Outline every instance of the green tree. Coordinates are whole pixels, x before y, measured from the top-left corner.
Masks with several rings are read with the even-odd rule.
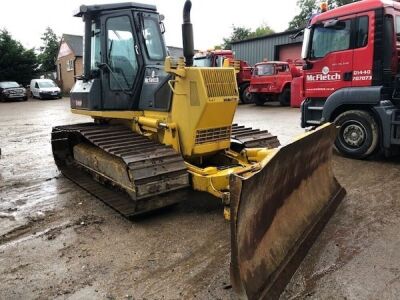
[[[306,26],[309,17],[316,8],[316,0],[298,0],[297,2],[297,6],[301,9],[300,13],[293,18],[289,23],[289,27],[288,30],[291,30],[301,28]]]
[[[30,49],[26,50],[21,44],[21,43],[13,39],[9,32],[4,29],[0,31],[0,81],[16,81],[21,84],[27,85],[30,81],[36,74],[37,66],[38,68],[37,58],[34,49]]]
[[[320,1],[312,0],[297,0],[297,4],[300,9],[300,13],[293,18],[289,23],[288,30],[298,29],[306,26],[309,18],[313,13],[318,11]],[[327,2],[330,9],[358,1],[360,0],[328,0]]]
[[[229,38],[223,38],[223,42],[222,47],[224,49],[230,50],[232,47],[232,42],[243,40],[247,38],[248,38],[251,33],[251,29],[243,27],[238,27],[234,25],[232,26],[233,30]]]
[[[276,32],[265,23],[262,24],[262,25],[256,28],[256,30],[250,33],[249,37],[253,38],[254,37],[258,37],[268,35],[275,33]]]
[[[232,42],[240,41],[243,40],[260,36],[262,36],[274,33],[274,31],[266,24],[264,22],[261,26],[257,27],[255,31],[253,31],[249,28],[232,25],[233,30],[229,38],[223,38],[223,43],[221,46],[221,48],[229,50],[232,48]]]
[[[59,48],[59,40],[60,40],[51,28],[47,27],[41,38],[43,43],[40,49],[40,54],[38,55],[39,63],[41,64],[40,68],[42,72],[51,72],[56,70],[56,66],[55,61],[56,61]]]

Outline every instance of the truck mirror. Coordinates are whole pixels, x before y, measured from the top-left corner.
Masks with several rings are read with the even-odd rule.
[[[308,55],[309,50],[310,38],[311,29],[310,28],[306,28],[305,30],[304,28],[304,34],[302,47],[301,56],[302,59],[306,59]]]

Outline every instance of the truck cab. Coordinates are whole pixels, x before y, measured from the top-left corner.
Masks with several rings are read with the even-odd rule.
[[[304,61],[303,95],[305,99],[301,105],[302,117],[301,123],[302,127],[317,126],[326,122],[335,122],[340,128],[335,144],[337,149],[344,155],[355,158],[365,158],[380,150],[389,155],[398,152],[400,141],[400,77],[399,73],[400,29],[400,3],[393,1],[369,0],[353,3],[313,16],[309,26],[305,29],[302,53]]]
[[[276,61],[272,61],[268,62],[263,62],[257,63],[254,67],[250,83],[249,91],[254,99],[255,105],[262,105],[267,101],[279,101],[282,106],[286,106],[290,105],[291,87],[291,83],[293,78],[300,75],[298,74],[300,73],[294,64],[288,62]]]
[[[229,60],[231,66],[236,69],[236,78],[241,102],[246,104],[252,102],[252,98],[249,91],[250,79],[251,79],[252,67],[245,61],[239,60],[235,60],[234,56],[234,52],[231,50],[213,50],[209,51],[198,52],[194,57],[194,61],[193,65],[199,67],[224,67],[224,60]]]

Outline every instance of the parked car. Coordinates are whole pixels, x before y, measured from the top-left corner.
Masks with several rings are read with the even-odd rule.
[[[19,100],[26,101],[27,99],[27,94],[26,89],[16,82],[12,81],[3,81],[5,82],[0,82],[0,101],[15,100]]]
[[[32,98],[45,99],[53,99],[62,98],[61,91],[61,90],[56,84],[53,80],[47,79],[32,79],[31,82],[30,86],[31,94]]]

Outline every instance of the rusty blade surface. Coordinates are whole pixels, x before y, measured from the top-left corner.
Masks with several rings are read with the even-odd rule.
[[[332,125],[326,125],[292,143],[279,149],[262,170],[246,179],[236,176],[232,176],[230,184],[231,190],[231,244],[232,248],[231,265],[231,279],[234,288],[241,298],[248,299],[277,299],[318,235],[346,193],[334,176],[331,163],[333,142],[336,136],[336,128]]]

